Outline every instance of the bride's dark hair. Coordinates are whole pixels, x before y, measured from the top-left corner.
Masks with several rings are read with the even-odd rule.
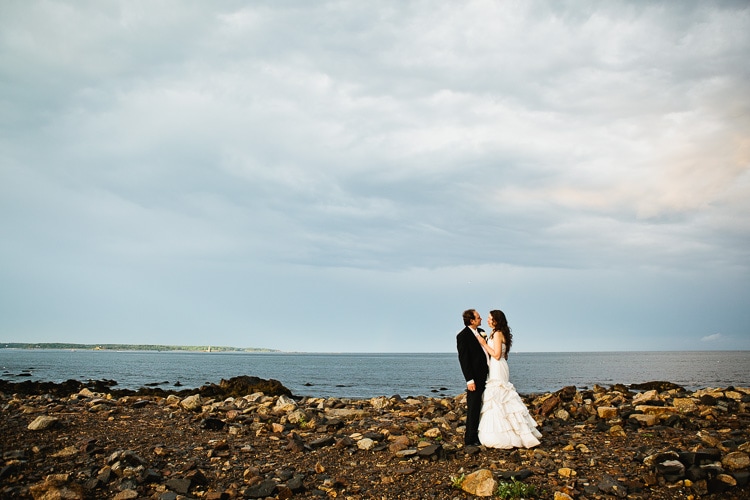
[[[506,359],[509,352],[511,348],[512,342],[512,334],[505,315],[501,310],[491,310],[490,314],[494,321],[495,325],[493,332],[498,331],[504,335],[506,347],[505,355]]]

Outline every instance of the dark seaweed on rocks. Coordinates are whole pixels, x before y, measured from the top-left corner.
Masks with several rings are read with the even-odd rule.
[[[267,380],[252,376],[237,376],[226,380],[222,379],[219,384],[207,384],[195,389],[167,390],[149,384],[137,390],[123,389],[116,389],[117,382],[113,380],[91,380],[84,382],[71,379],[61,383],[37,381],[26,381],[15,383],[0,379],[0,392],[13,394],[32,395],[48,394],[56,396],[68,396],[79,392],[85,388],[93,392],[105,392],[117,397],[134,396],[158,396],[165,397],[171,395],[187,396],[193,394],[199,394],[206,397],[239,397],[259,392],[272,396],[286,395],[291,396],[291,391],[276,380],[272,379]]]

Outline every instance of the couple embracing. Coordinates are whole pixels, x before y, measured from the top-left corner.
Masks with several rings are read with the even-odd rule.
[[[458,356],[461,368],[467,384],[467,410],[465,438],[465,446],[483,446],[495,448],[530,448],[539,444],[540,435],[537,426],[514,387],[509,381],[509,371],[507,360],[512,341],[512,335],[504,313],[499,310],[491,311],[487,320],[491,333],[487,336],[480,327],[482,319],[477,310],[471,309],[463,312],[463,320],[465,327],[457,336]]]

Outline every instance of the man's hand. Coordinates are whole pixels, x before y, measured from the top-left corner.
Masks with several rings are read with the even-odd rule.
[[[467,384],[467,389],[470,391],[475,391],[476,389],[476,384],[473,382]]]

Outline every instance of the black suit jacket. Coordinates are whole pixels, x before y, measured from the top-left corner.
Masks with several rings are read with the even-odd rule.
[[[488,374],[488,367],[486,355],[483,349],[471,329],[467,326],[457,334],[457,342],[458,356],[461,369],[466,381],[473,380],[478,387],[484,387]]]

